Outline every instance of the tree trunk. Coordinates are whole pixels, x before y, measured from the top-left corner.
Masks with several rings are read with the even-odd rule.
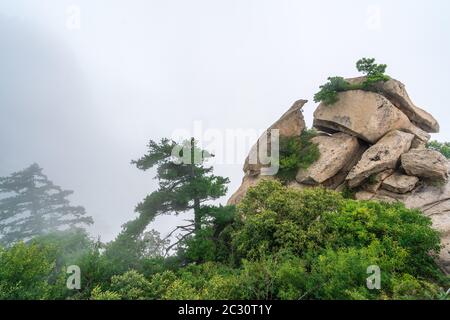
[[[194,200],[194,226],[195,234],[199,233],[198,232],[201,228],[201,224],[200,205],[200,199],[196,198]]]

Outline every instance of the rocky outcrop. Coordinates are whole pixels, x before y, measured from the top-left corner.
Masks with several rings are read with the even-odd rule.
[[[346,179],[348,181],[348,185],[352,188],[359,186],[361,183],[372,175],[388,169],[395,169],[402,154],[409,151],[414,135],[396,130],[387,134],[377,143],[371,147],[363,154],[362,158],[354,168],[350,172]]]
[[[282,136],[286,137],[299,136],[306,126],[301,108],[309,101],[305,100],[298,100],[292,105],[290,109],[283,114],[277,121],[268,128],[251,149],[249,154],[245,160],[243,169],[246,175],[255,176],[261,174],[261,168],[265,166],[259,158],[259,151],[262,146],[264,146],[268,152],[272,149],[270,148],[271,132],[272,129],[278,129],[280,137]]]
[[[344,133],[338,133],[328,136],[326,135],[314,137],[311,141],[318,146],[320,153],[319,159],[308,168],[304,170],[299,170],[296,179],[301,184],[315,185],[323,183],[336,175],[351,159],[355,153],[357,153],[361,146],[356,137],[353,137]]]
[[[441,181],[446,181],[448,178],[448,168],[447,159],[443,155],[438,152],[433,150],[423,149],[413,149],[406,153],[401,156],[401,162],[404,169],[408,174],[423,178],[435,179]]]
[[[320,152],[320,158],[306,169],[300,169],[297,173],[295,180],[288,183],[289,187],[302,189],[319,186],[339,191],[353,189],[356,199],[389,202],[403,202],[407,207],[419,209],[432,220],[434,228],[441,232],[443,249],[440,255],[440,266],[450,274],[450,182],[448,181],[449,163],[441,154],[425,148],[431,133],[439,131],[439,124],[430,114],[414,105],[401,82],[392,79],[377,84],[372,92],[355,90],[339,93],[339,100],[331,105],[320,104],[314,112],[313,124],[320,134],[311,141],[317,145]],[[282,136],[299,136],[306,126],[300,110],[306,101],[301,99],[267,130],[278,128]],[[245,176],[239,189],[229,200],[228,204],[237,204],[245,194],[248,188],[256,184],[262,179],[273,179],[274,177],[260,175],[262,166],[258,163],[249,165],[248,156],[244,166]],[[347,79],[352,83],[361,83],[365,78]],[[256,151],[258,146],[253,146],[252,153]]]

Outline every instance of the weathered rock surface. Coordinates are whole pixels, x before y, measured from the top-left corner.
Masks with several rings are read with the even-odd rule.
[[[320,104],[314,113],[314,126],[320,130],[328,132],[334,132],[338,131],[347,133],[351,135],[356,136],[370,143],[375,143],[387,133],[394,130],[398,130],[407,131],[415,134],[422,140],[427,140],[426,133],[416,127],[411,123],[406,115],[393,105],[390,101],[380,94],[359,90],[350,91],[339,93],[339,100],[332,105]]]
[[[249,155],[245,160],[243,169],[245,173],[254,176],[259,175],[264,164],[259,161],[258,152],[259,148],[265,144],[267,152],[271,151],[270,147],[271,129],[279,129],[279,135],[286,137],[299,136],[306,126],[301,109],[307,102],[307,100],[299,100],[294,103],[290,109],[286,112],[273,124],[266,130],[266,139],[263,139],[264,135],[260,137],[255,145],[251,149]]]
[[[313,138],[311,141],[318,146],[320,153],[319,159],[306,170],[301,169],[298,173],[296,179],[299,183],[313,185],[320,184],[333,177],[349,162],[361,146],[357,138],[343,133],[337,133],[330,136],[321,135]]]
[[[401,162],[404,169],[409,175],[413,175],[419,177],[431,179],[436,179],[442,181],[446,181],[448,178],[448,164],[447,160],[443,155],[436,151],[427,149],[413,149],[406,153],[401,156]]]
[[[355,199],[358,200],[362,201],[365,200],[365,201],[372,200],[374,197],[375,195],[376,194],[368,191],[366,191],[362,190],[364,191],[359,191],[355,193]]]
[[[448,182],[444,185],[440,186],[429,185],[425,184],[415,190],[403,201],[407,207],[420,209],[425,215],[430,217],[433,224],[433,228],[441,232],[441,244],[444,246],[440,253],[440,257],[439,261],[442,268],[450,275],[450,182]]]
[[[362,158],[354,168],[350,172],[346,179],[348,181],[348,185],[353,188],[361,184],[365,179],[369,178],[372,174],[376,174],[387,169],[395,169],[399,161],[401,155],[409,150],[414,136],[411,134],[395,130],[386,135],[376,144],[371,147],[363,154]]]
[[[419,180],[418,178],[414,176],[410,176],[406,175],[396,172],[385,179],[382,184],[382,187],[387,190],[390,191],[397,193],[403,194],[408,192],[414,189],[414,188],[417,184]]]
[[[367,149],[367,146],[360,142],[360,148],[352,156],[347,162],[343,168],[334,176],[322,183],[323,186],[329,189],[332,189],[337,191],[341,191],[346,188],[346,178],[351,170],[360,160],[362,156]]]
[[[381,82],[375,85],[376,89],[393,103],[398,108],[405,113],[412,122],[424,131],[432,133],[439,132],[439,123],[433,116],[424,110],[416,106],[411,100],[405,88],[405,85],[399,81],[394,79],[391,79],[385,82]],[[346,79],[349,83],[356,84],[365,81],[366,77],[358,77],[356,78]]]

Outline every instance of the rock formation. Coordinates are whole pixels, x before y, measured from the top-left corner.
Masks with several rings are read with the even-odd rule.
[[[407,207],[420,209],[424,214],[432,219],[433,227],[441,232],[443,249],[440,254],[440,264],[444,271],[450,274],[450,182],[448,182],[449,162],[438,152],[426,149],[426,144],[430,138],[430,133],[439,132],[439,124],[430,114],[413,104],[403,84],[394,79],[376,85],[376,92],[354,90],[338,93],[339,100],[332,105],[320,104],[314,113],[313,125],[320,133],[311,140],[318,146],[320,153],[319,159],[306,169],[299,169],[295,180],[288,185],[297,188],[306,188],[316,186],[321,186],[339,191],[348,188],[353,190],[357,200],[398,201],[403,202]],[[279,129],[280,136],[299,136],[306,127],[301,110],[306,101],[300,99],[283,116],[268,129]],[[273,179],[274,177],[261,175],[262,164],[250,164],[248,156],[244,165],[245,176],[239,190],[229,199],[228,204],[237,204],[245,194],[248,188],[256,184],[262,179]],[[351,83],[359,83],[364,81],[364,77],[347,79]],[[258,149],[258,142],[252,149],[253,155]]]

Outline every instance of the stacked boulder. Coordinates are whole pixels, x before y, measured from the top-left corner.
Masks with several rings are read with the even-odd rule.
[[[424,214],[431,217],[434,227],[441,231],[443,248],[440,258],[442,269],[450,274],[450,185],[448,181],[449,163],[445,157],[438,152],[425,148],[431,133],[439,132],[439,124],[429,113],[414,105],[401,82],[393,79],[378,84],[375,91],[353,90],[339,93],[339,100],[332,105],[320,104],[314,113],[313,125],[320,133],[311,140],[317,145],[320,152],[320,158],[307,169],[300,169],[295,180],[290,185],[296,188],[304,188],[320,186],[340,191],[347,189],[353,190],[357,200],[402,201],[407,207],[421,209]],[[283,116],[268,129],[280,129],[280,136],[299,136],[306,126],[300,109],[307,101],[299,100]],[[237,204],[250,186],[257,184],[262,179],[274,179],[261,174],[262,164],[250,165],[247,157],[244,167],[245,174],[242,185],[230,199],[228,204]],[[346,79],[351,83],[361,83],[365,77]],[[255,152],[258,147],[258,142],[250,151]]]

